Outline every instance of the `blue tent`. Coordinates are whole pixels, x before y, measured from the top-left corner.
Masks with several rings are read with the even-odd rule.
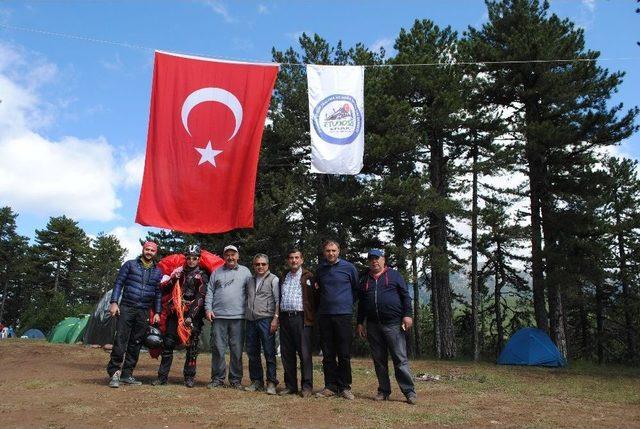
[[[30,339],[44,339],[46,338],[44,334],[38,329],[28,329],[23,335],[23,337],[26,337]]]
[[[547,333],[539,329],[533,328],[523,328],[514,334],[508,342],[500,355],[497,363],[503,365],[524,365],[537,366],[560,367],[565,366],[566,362],[556,346],[551,340]]]

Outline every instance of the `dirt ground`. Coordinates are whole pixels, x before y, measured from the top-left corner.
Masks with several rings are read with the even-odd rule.
[[[500,367],[485,363],[417,361],[411,363],[414,374],[425,373],[441,376],[440,381],[417,381],[418,406],[407,405],[394,380],[391,401],[379,403],[373,401],[377,385],[371,362],[367,359],[353,359],[353,389],[357,400],[282,397],[220,388],[212,390],[205,389],[210,373],[210,355],[200,355],[196,388],[188,389],[182,385],[181,370],[185,355],[177,354],[168,386],[154,387],[149,384],[155,378],[158,362],[143,352],[135,374],[144,384],[136,387],[108,388],[105,367],[109,356],[105,351],[77,345],[55,345],[33,340],[2,340],[0,346],[0,428],[108,428],[141,427],[168,428],[212,428],[216,427],[269,428],[339,427],[343,428],[438,427],[640,427],[640,370],[617,367],[598,368],[590,366],[559,370],[538,368]],[[314,379],[316,391],[322,387],[321,358],[314,358]],[[245,384],[249,384],[245,357]]]

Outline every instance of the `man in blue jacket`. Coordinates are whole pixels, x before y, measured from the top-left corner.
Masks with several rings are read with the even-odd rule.
[[[161,292],[159,285],[162,276],[161,272],[155,265],[154,258],[157,252],[157,246],[155,242],[148,241],[144,243],[142,255],[137,259],[126,261],[120,270],[117,276],[110,301],[109,311],[112,317],[118,316],[117,323],[117,331],[107,370],[110,378],[109,387],[118,388],[121,383],[132,385],[138,385],[143,384],[134,378],[132,374],[137,363],[144,335],[149,323],[149,309],[153,304],[155,311],[153,323],[158,323],[161,310]]]
[[[323,368],[325,385],[324,389],[316,394],[317,397],[329,397],[337,395],[350,400],[355,399],[351,389],[352,376],[350,361],[350,354],[352,338],[352,327],[351,322],[353,311],[354,298],[357,292],[358,284],[358,276],[357,271],[353,264],[339,257],[340,248],[338,243],[328,239],[323,245],[323,254],[325,258],[316,271],[316,280],[319,291],[318,320],[322,340]]]
[[[407,351],[405,333],[413,324],[411,316],[411,303],[406,284],[399,272],[386,266],[384,252],[378,249],[373,249],[368,252],[369,271],[360,281],[356,332],[360,337],[368,339],[374,363],[375,370],[379,385],[375,400],[379,401],[388,400],[391,390],[388,367],[388,355],[390,354],[393,362],[396,379],[409,404],[415,404],[417,398],[407,356]],[[366,319],[366,329],[364,324]]]

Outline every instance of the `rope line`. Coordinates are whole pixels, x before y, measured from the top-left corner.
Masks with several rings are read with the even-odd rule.
[[[640,57],[619,57],[617,58],[586,58],[564,59],[544,59],[522,60],[488,61],[433,62],[429,63],[380,64],[366,65],[361,66],[367,68],[378,67],[427,67],[450,66],[473,65],[494,65],[527,64],[592,62],[601,61],[639,61]],[[129,43],[96,38],[59,32],[16,26],[0,23],[0,28],[11,30],[27,32],[44,35],[70,39],[93,43],[103,44],[122,47],[149,52],[154,52],[161,49],[156,49],[145,46]],[[260,61],[219,56],[213,57],[206,55],[190,52],[186,52],[170,51],[177,54],[192,55],[207,57],[214,59],[248,62],[268,63],[273,61]],[[283,66],[293,66],[304,67],[309,64],[303,63],[296,63],[285,62],[281,63],[273,63]]]

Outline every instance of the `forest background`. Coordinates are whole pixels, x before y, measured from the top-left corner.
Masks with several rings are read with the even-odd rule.
[[[342,256],[364,270],[369,247],[385,248],[390,264],[400,270],[411,286],[416,324],[410,335],[413,356],[460,357],[494,359],[510,335],[524,325],[545,329],[567,358],[637,364],[640,317],[640,242],[638,234],[640,188],[635,161],[612,155],[610,148],[637,132],[638,108],[609,103],[625,74],[607,69],[598,62],[599,54],[585,46],[583,29],[551,13],[545,1],[487,1],[488,19],[484,25],[459,33],[428,20],[419,20],[396,36],[393,56],[362,44],[333,46],[319,35],[301,34],[297,46],[272,52],[273,61],[282,63],[264,135],[256,187],[255,228],[216,235],[188,235],[173,231],[149,232],[147,238],[158,240],[163,255],[182,251],[191,242],[218,253],[228,242],[240,246],[244,264],[258,251],[270,255],[273,271],[283,271],[286,252],[293,245],[301,248],[311,269],[318,263],[321,240],[333,237],[342,243]],[[0,209],[0,320],[26,328],[49,329],[64,316],[90,311],[102,293],[110,288],[126,252],[115,236],[104,234],[91,239],[73,219],[65,216],[52,217],[31,242],[16,232],[17,213],[10,206]],[[309,124],[304,63],[368,65],[365,75],[365,155],[363,173],[353,177],[309,174]]]

